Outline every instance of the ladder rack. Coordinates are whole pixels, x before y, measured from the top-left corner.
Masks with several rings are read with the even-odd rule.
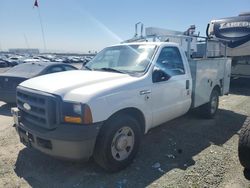
[[[195,26],[191,25],[185,32],[170,30],[159,28],[153,27],[149,27],[145,28],[145,33],[144,31],[144,24],[141,22],[139,22],[135,24],[135,36],[130,39],[123,41],[122,43],[143,42],[174,42],[179,44],[183,49],[186,53],[188,59],[191,59],[193,54],[197,52],[197,44],[201,43],[205,43],[205,51],[203,55],[204,58],[208,57],[207,56],[208,42],[211,41],[220,43],[221,41],[198,35],[200,34],[195,34]],[[141,32],[139,36],[138,31],[138,26],[141,26],[140,32]],[[224,54],[226,57],[226,44],[225,46],[225,50]],[[222,41],[225,42],[229,42],[227,41]],[[143,35],[144,32],[145,34]]]

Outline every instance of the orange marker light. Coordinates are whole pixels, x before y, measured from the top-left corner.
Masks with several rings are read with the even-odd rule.
[[[65,116],[64,118],[64,122],[71,123],[78,123],[78,124],[82,123],[82,119],[79,117]]]
[[[83,123],[86,124],[91,124],[93,122],[91,110],[89,106],[87,105],[86,104],[84,110],[84,114]]]

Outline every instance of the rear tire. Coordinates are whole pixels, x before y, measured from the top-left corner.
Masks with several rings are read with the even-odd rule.
[[[219,92],[215,89],[214,88],[210,96],[210,101],[202,106],[201,107],[200,109],[201,111],[202,116],[206,118],[211,119],[216,115],[218,109],[219,103]]]
[[[94,159],[101,167],[110,172],[116,172],[121,170],[128,166],[133,160],[135,156],[138,151],[142,133],[138,121],[134,118],[125,114],[115,116],[106,122],[104,126],[103,126],[97,139],[94,154]]]
[[[250,117],[248,117],[245,121],[241,129],[239,137],[238,150],[239,162],[240,160],[241,165],[247,169],[248,170],[250,170]]]

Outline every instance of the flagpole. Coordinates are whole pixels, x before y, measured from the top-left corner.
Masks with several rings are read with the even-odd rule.
[[[47,51],[46,44],[45,36],[43,24],[41,16],[40,9],[38,4],[38,0],[35,0],[35,2],[33,8],[36,7],[37,7],[38,11],[38,15],[40,23],[42,35],[43,44],[44,48],[44,52]]]
[[[44,31],[44,29],[42,21],[39,7],[37,7],[38,9],[39,20],[40,22],[42,34],[44,48],[44,52],[47,51],[46,44],[45,36]]]

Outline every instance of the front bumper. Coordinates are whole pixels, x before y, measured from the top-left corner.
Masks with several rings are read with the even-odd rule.
[[[31,125],[21,121],[18,112],[18,108],[12,108],[12,112],[17,133],[18,133],[21,142],[28,147],[34,148],[44,153],[55,157],[72,160],[88,160],[92,156],[97,136],[102,125],[102,123],[97,123],[89,125],[76,125],[64,124],[58,125],[58,127],[52,130],[45,129]]]

